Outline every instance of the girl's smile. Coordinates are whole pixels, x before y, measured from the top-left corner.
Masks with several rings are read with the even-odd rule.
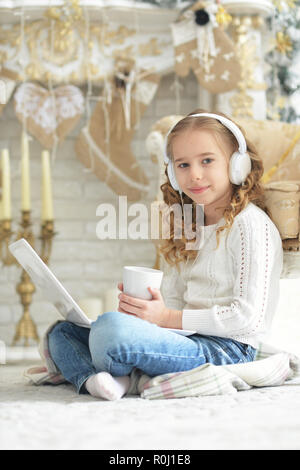
[[[190,188],[190,191],[196,194],[198,194],[202,193],[208,189],[209,189],[209,186],[205,187],[205,186],[203,187],[198,187]]]

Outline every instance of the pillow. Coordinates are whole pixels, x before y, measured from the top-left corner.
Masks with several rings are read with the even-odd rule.
[[[278,167],[267,182],[284,181],[296,180],[300,182],[300,124],[287,123],[278,121],[264,120],[259,121],[251,119],[235,119],[245,132],[247,137],[251,140],[256,147],[258,152],[264,163],[265,175],[277,164],[280,163]]]
[[[265,202],[271,218],[279,230],[283,243],[283,248],[287,250],[293,250],[298,251],[300,248],[300,240],[299,236],[300,230],[300,217],[299,212],[300,190],[300,180],[298,181],[290,181],[272,182],[265,185]]]

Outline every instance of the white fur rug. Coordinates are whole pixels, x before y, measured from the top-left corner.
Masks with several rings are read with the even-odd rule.
[[[21,374],[28,364],[23,363],[0,365],[0,449],[83,449],[136,450],[147,449],[210,449],[300,449],[300,384],[294,383],[278,387],[263,388],[240,392],[231,395],[151,401],[132,396],[113,402],[95,399],[88,395],[77,395],[72,385],[46,386],[37,387],[26,383]]]

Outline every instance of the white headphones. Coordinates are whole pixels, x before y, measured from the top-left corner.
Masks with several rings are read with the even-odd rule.
[[[243,184],[251,171],[251,160],[247,152],[247,145],[244,136],[238,127],[230,120],[220,115],[209,113],[200,113],[187,116],[190,117],[210,117],[217,120],[230,130],[235,137],[239,145],[239,149],[231,155],[229,166],[229,178],[231,182],[236,185]],[[170,129],[165,138],[164,155],[164,161],[168,166],[167,171],[171,186],[182,195],[182,191],[179,186],[176,179],[172,160],[167,153],[167,144],[169,135],[177,124]]]

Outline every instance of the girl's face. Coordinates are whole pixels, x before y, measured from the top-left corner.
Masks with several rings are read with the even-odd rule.
[[[204,211],[211,219],[214,218],[214,209],[220,205],[226,204],[231,200],[232,192],[232,186],[229,179],[229,162],[232,151],[228,142],[221,147],[218,143],[212,131],[202,129],[198,130],[187,130],[174,138],[172,144],[172,149],[175,174],[178,183],[183,192],[187,195],[195,202],[204,205]]]

